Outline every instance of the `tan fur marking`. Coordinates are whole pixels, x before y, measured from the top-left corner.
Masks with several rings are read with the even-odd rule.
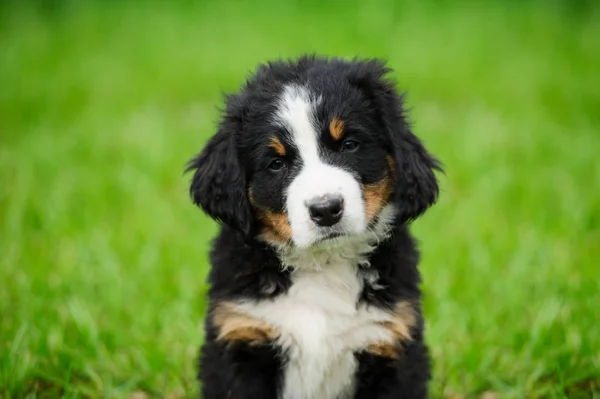
[[[252,205],[256,211],[256,215],[261,222],[262,226],[260,233],[263,239],[274,243],[281,244],[289,242],[292,238],[292,229],[286,213],[276,213],[257,205],[252,194],[252,190],[248,190],[248,197]]]
[[[416,324],[417,319],[414,308],[410,302],[406,301],[402,301],[397,303],[392,314],[392,320],[380,323],[382,326],[389,330],[394,340],[394,343],[386,342],[379,342],[372,344],[367,347],[367,351],[374,355],[394,359],[398,357],[398,345],[403,342],[413,340],[410,331]]]
[[[340,119],[336,117],[334,117],[330,123],[329,128],[330,134],[334,140],[338,141],[339,140],[343,137],[344,129],[344,122]]]
[[[387,157],[388,169],[385,175],[380,181],[363,186],[363,195],[365,203],[365,212],[367,217],[367,221],[370,222],[375,218],[387,203],[390,198],[394,188],[394,185],[392,177],[395,174],[394,161],[390,156]]]
[[[391,331],[398,340],[410,340],[412,339],[410,331],[416,324],[417,320],[416,314],[413,305],[407,301],[401,301],[396,304],[393,314],[393,317],[391,321],[386,322],[385,327]]]
[[[263,224],[263,228],[261,232],[264,239],[278,243],[290,242],[292,235],[292,231],[288,219],[287,213],[276,213],[262,209],[259,217]]]
[[[388,173],[379,181],[371,184],[369,184],[364,186],[363,193],[365,204],[365,212],[367,217],[367,221],[370,222],[376,217],[386,204],[390,197],[393,190],[393,182]]]
[[[375,344],[370,344],[367,348],[367,352],[368,352],[376,356],[389,358],[394,359],[398,359],[398,351],[396,347],[392,344],[387,342],[379,342]]]
[[[256,319],[236,310],[233,304],[226,302],[221,302],[215,309],[213,315],[213,322],[219,329],[219,333],[217,339],[231,342],[234,341],[240,341],[248,343],[252,345],[258,345],[270,340],[275,339],[278,335],[277,329],[260,320]]]
[[[285,147],[277,137],[273,136],[270,142],[269,147],[273,148],[277,154],[281,156],[285,156],[286,154],[286,149]]]
[[[292,236],[292,232],[287,213],[276,213],[257,205],[254,200],[251,189],[248,192],[250,202],[256,211],[258,219],[262,222],[261,234],[262,238],[273,243],[286,243],[290,241]]]

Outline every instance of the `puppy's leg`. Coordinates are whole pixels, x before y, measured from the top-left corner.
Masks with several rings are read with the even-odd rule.
[[[278,351],[275,347],[268,345],[251,346],[246,343],[226,343],[209,339],[203,347],[201,352],[199,377],[202,385],[202,399],[277,399],[280,364],[280,357]]]
[[[430,378],[430,367],[427,349],[421,340],[408,343],[399,353],[397,359],[365,352],[358,354],[359,366],[357,377],[357,388],[356,399],[425,399],[427,395],[427,385]]]

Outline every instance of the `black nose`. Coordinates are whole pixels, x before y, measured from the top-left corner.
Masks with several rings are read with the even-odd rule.
[[[331,226],[339,222],[343,214],[343,198],[335,196],[337,197],[326,196],[310,202],[308,205],[309,213],[312,220],[317,224],[321,226]]]

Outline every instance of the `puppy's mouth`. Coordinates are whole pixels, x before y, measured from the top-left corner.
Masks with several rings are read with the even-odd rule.
[[[348,234],[340,232],[330,232],[318,238],[315,242],[315,244],[322,243],[328,241],[334,240],[341,237],[348,236]]]
[[[360,234],[354,232],[342,230],[332,230],[328,231],[324,231],[315,239],[313,241],[310,246],[317,247],[328,247],[333,244],[341,243],[350,238],[355,237]]]
[[[363,232],[357,232],[347,231],[340,229],[332,229],[330,228],[321,232],[319,236],[309,245],[319,247],[325,245],[342,241],[346,238],[350,238],[360,236]],[[372,229],[379,223],[380,219],[380,215],[376,215],[366,228],[367,231]]]

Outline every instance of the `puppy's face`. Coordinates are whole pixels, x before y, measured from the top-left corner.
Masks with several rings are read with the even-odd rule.
[[[260,232],[266,240],[278,242],[290,241],[298,247],[306,247],[318,242],[345,235],[357,235],[363,233],[389,199],[393,188],[390,178],[391,170],[385,143],[380,132],[381,128],[370,114],[368,105],[362,101],[362,95],[340,78],[317,85],[294,83],[283,84],[279,93],[274,93],[269,114],[262,117],[253,128],[252,145],[256,150],[249,160],[252,167],[248,177],[252,203],[263,225]]]
[[[289,245],[304,248],[343,236],[359,236],[372,227],[385,205],[395,206],[400,223],[418,217],[437,197],[437,184],[433,171],[438,164],[425,150],[419,141],[409,130],[402,116],[401,103],[392,85],[382,77],[388,71],[377,61],[364,62],[303,58],[296,62],[272,64],[259,70],[238,95],[229,98],[226,111],[219,130],[201,154],[191,162],[190,168],[196,170],[191,189],[192,197],[211,216],[251,237],[256,237],[276,245]]]

